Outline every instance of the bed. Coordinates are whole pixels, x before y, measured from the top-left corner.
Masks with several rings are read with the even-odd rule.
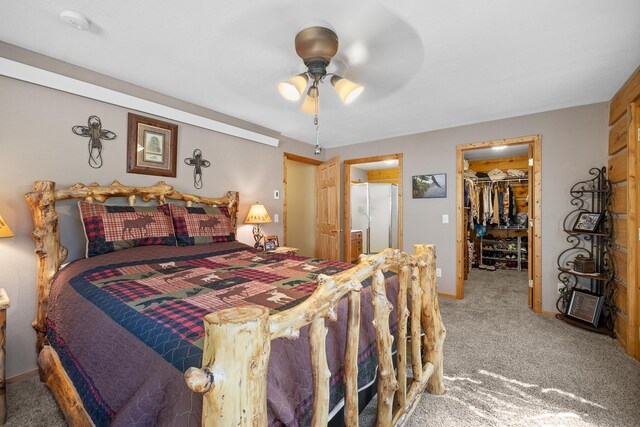
[[[57,399],[70,425],[326,425],[336,412],[348,426],[358,425],[358,391],[374,383],[378,394],[377,425],[398,425],[405,422],[426,388],[434,394],[442,394],[442,346],[446,331],[440,319],[435,278],[435,251],[432,245],[416,245],[415,256],[389,249],[377,255],[363,258],[357,266],[326,260],[261,252],[233,240],[185,246],[139,246],[75,261],[60,270],[67,253],[60,243],[55,200],[78,199],[94,205],[122,196],[134,207],[138,198],[163,204],[168,200],[226,209],[235,236],[238,194],[230,191],[225,197],[214,199],[181,193],[164,183],[149,187],[129,187],[116,182],[108,186],[78,184],[59,191],[51,181],[38,181],[26,196],[32,211],[38,263],[38,309],[34,327],[37,331],[40,375]],[[407,376],[407,363],[413,372]]]

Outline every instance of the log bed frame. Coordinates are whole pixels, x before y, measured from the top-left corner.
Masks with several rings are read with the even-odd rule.
[[[327,363],[325,341],[327,330],[324,320],[337,321],[337,304],[343,297],[348,296],[347,341],[344,359],[345,403],[344,414],[346,426],[358,426],[358,370],[357,361],[360,324],[360,293],[362,281],[372,277],[372,298],[374,313],[375,341],[378,358],[378,400],[376,426],[403,425],[414,410],[425,388],[432,394],[443,394],[443,345],[446,333],[440,314],[435,275],[435,249],[433,245],[414,245],[415,254],[411,255],[390,248],[376,255],[362,256],[357,266],[333,276],[318,275],[318,289],[307,300],[288,310],[272,315],[266,307],[246,306],[218,311],[204,316],[205,337],[202,368],[190,368],[184,375],[188,386],[195,392],[203,393],[202,426],[267,426],[267,371],[272,340],[279,338],[297,339],[301,327],[308,325],[313,385],[313,426],[324,426],[328,424],[330,372]],[[38,260],[37,280],[38,292],[37,316],[33,323],[37,336],[38,363],[41,380],[47,384],[71,426],[93,425],[74,386],[65,372],[55,351],[46,340],[46,317],[50,287],[55,276],[67,255],[67,249],[61,245],[55,204],[57,200],[80,199],[90,202],[103,202],[114,197],[128,198],[129,204],[134,205],[138,196],[145,202],[154,200],[164,204],[167,199],[184,201],[189,207],[193,203],[229,207],[233,229],[237,231],[238,192],[227,192],[225,197],[215,199],[177,192],[164,181],[149,187],[125,186],[116,181],[107,186],[77,184],[57,191],[52,181],[35,181],[32,192],[25,195],[31,209],[35,228],[33,232]],[[399,273],[398,299],[396,372],[393,363],[392,345],[394,338],[390,331],[389,316],[393,307],[387,298],[383,272],[390,269]],[[407,363],[411,362],[412,376],[407,376]],[[412,320],[409,335],[407,330],[409,316]],[[408,308],[408,292],[412,298]]]

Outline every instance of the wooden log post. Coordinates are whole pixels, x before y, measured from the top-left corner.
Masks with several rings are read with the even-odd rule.
[[[393,307],[387,298],[384,275],[381,270],[376,270],[373,275],[372,282],[372,296],[374,315],[374,323],[376,347],[378,359],[378,385],[377,390],[378,396],[376,426],[390,426],[392,421],[393,411],[393,400],[395,392],[398,388],[398,382],[395,376],[392,355],[392,350],[393,336],[390,331],[389,321],[389,317]]]
[[[6,327],[6,312],[10,305],[10,300],[4,288],[0,288],[0,425],[6,424],[7,418],[6,391],[5,374],[5,349]]]
[[[443,346],[446,335],[446,330],[442,322],[437,295],[437,287],[435,270],[436,266],[436,257],[434,245],[414,245],[414,250],[417,255],[426,254],[426,263],[419,263],[420,281],[420,286],[422,290],[422,327],[425,335],[423,344],[424,352],[423,364],[429,362],[433,364],[434,370],[428,381],[427,389],[431,394],[440,395],[445,393],[443,378]]]
[[[329,386],[330,377],[331,373],[328,367],[326,352],[326,336],[328,331],[323,317],[317,317],[311,324],[309,328],[309,333],[310,355],[312,372],[313,388],[312,427],[323,427],[327,425],[329,412],[329,395],[330,391]]]
[[[267,425],[267,372],[271,346],[271,339],[269,325],[269,309],[261,306],[243,306],[223,310],[206,315],[204,319],[205,335],[203,358],[203,368],[189,368],[185,374],[185,379],[188,385],[193,391],[203,393],[202,426],[260,426]]]
[[[358,382],[358,355],[360,324],[360,291],[351,291],[348,297],[348,308],[345,359],[344,357],[345,385],[345,405],[344,418],[346,426],[354,427],[358,427],[359,421]]]
[[[416,382],[421,382],[423,378],[421,348],[421,317],[422,289],[420,288],[419,275],[419,267],[412,267],[411,272],[411,345],[412,365],[413,377]]]
[[[407,307],[407,290],[410,277],[409,271],[410,267],[406,265],[400,266],[397,303],[398,310],[397,321],[398,325],[397,332],[397,369],[398,389],[396,392],[395,398],[401,411],[404,411],[406,407],[407,389],[407,376],[406,372],[407,364],[407,326],[409,313]]]
[[[26,194],[25,197],[30,207],[34,224],[34,230],[32,234],[36,244],[35,252],[38,256],[37,277],[38,299],[36,318],[32,324],[37,334],[37,352],[39,353],[47,343],[46,332],[46,317],[50,290],[52,282],[61,265],[67,257],[67,249],[60,244],[58,221],[58,215],[55,209],[56,196],[55,191],[55,183],[50,181],[38,181],[34,183],[32,192]]]

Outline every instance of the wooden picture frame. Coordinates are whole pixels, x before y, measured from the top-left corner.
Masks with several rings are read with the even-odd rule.
[[[604,296],[600,295],[581,289],[577,289],[573,288],[570,303],[567,312],[568,316],[590,324],[597,328],[598,326],[604,300]]]
[[[176,177],[177,161],[177,147],[178,125],[151,118],[129,113],[128,118],[127,172],[141,174],[170,177]]]
[[[417,175],[412,177],[412,194],[413,198],[447,198],[447,184],[446,173],[437,173],[433,174]]]
[[[573,227],[573,231],[584,232],[596,232],[601,222],[603,217],[603,213],[587,212],[580,212]]]
[[[271,235],[267,236],[264,236],[264,250],[266,251],[270,251],[274,250],[280,246],[279,244],[279,240],[277,235]]]

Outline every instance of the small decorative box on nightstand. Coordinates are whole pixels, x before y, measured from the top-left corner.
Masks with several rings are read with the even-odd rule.
[[[267,252],[274,253],[290,255],[295,255],[297,254],[299,250],[298,248],[288,247],[279,247],[274,250]]]
[[[0,424],[5,424],[7,420],[6,392],[5,373],[5,343],[6,321],[6,310],[10,305],[10,300],[4,288],[0,288]]]

